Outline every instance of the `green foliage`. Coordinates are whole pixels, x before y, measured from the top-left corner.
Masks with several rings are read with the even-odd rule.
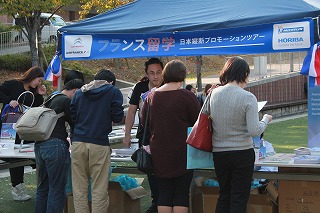
[[[44,46],[43,47],[43,51],[47,60],[48,60],[48,64],[54,55],[56,51],[56,45],[46,45]]]
[[[12,30],[12,26],[8,26],[4,25],[1,23],[0,24],[0,32],[7,32],[11,30]]]
[[[12,55],[6,54],[8,55],[4,55],[0,56],[0,69],[5,69],[15,71],[19,71],[23,72],[27,70],[32,66],[31,59],[31,55],[29,54],[10,54]]]
[[[77,61],[71,61],[73,62],[67,61],[63,61],[62,64],[63,68],[71,70],[76,70],[82,72],[87,83],[88,82],[92,80],[93,80],[93,75],[94,75],[93,71],[92,71],[86,67],[85,67],[80,63]]]
[[[8,31],[10,31],[12,28],[12,27],[4,25],[0,23],[0,42],[1,44],[5,44],[11,41],[12,35],[12,33]],[[8,32],[9,33],[6,33],[4,32]]]
[[[105,1],[97,0],[80,0],[81,4],[82,11],[79,12],[81,18],[85,18],[86,15],[92,10],[94,10],[99,13],[102,13],[107,11],[118,7],[129,3],[133,1],[134,0],[103,0]]]

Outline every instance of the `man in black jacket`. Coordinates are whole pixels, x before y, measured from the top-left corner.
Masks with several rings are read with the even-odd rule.
[[[69,149],[68,134],[65,123],[67,122],[70,126],[71,132],[74,126],[70,113],[70,105],[71,99],[77,90],[83,85],[83,81],[79,80],[72,80],[65,84],[62,92],[49,97],[45,103],[48,108],[54,109],[57,114],[64,112],[64,116],[59,118],[49,139],[45,141],[37,141],[35,144],[35,155],[39,177],[36,196],[35,212],[62,212],[66,197],[66,193],[65,191],[70,163],[71,161]]]

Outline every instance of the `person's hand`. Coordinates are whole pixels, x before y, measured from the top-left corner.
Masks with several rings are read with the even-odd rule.
[[[16,108],[19,104],[18,101],[14,100],[11,100],[9,104],[12,108]]]
[[[272,120],[273,116],[268,114],[265,114],[264,117],[267,117],[269,121],[268,123],[270,123]]]
[[[129,135],[125,135],[124,140],[123,138],[123,143],[125,148],[130,148],[131,144],[131,136]]]
[[[37,89],[37,93],[41,95],[44,95],[45,94],[47,90],[45,85],[39,85]]]

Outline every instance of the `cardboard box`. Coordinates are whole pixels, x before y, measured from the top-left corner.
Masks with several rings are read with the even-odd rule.
[[[63,213],[73,213],[75,212],[74,207],[73,201],[73,197],[72,193],[68,193],[67,195],[67,199],[64,207]]]
[[[215,210],[217,202],[219,195],[219,187],[213,187],[203,186],[203,183],[206,178],[199,177],[201,178],[195,178],[194,181],[195,183],[192,188],[192,194],[191,213],[211,213]],[[263,194],[259,194],[259,189],[255,189],[251,191],[247,207],[247,213],[277,213],[278,209],[277,205],[272,201],[271,197],[267,191]],[[270,186],[270,190],[275,189]],[[273,183],[269,184],[274,186]],[[272,195],[275,197],[278,195]],[[278,193],[273,192],[276,194]]]
[[[261,188],[256,188],[251,191],[248,202],[247,209],[247,213],[258,213],[256,212],[263,213],[277,213],[278,211],[277,200],[278,196],[278,192],[273,182],[271,182],[273,181],[269,182],[265,189],[263,187]]]
[[[278,206],[278,190],[275,185],[274,181],[270,181],[267,186],[266,189],[267,192],[271,200],[272,200],[274,204]]]
[[[320,209],[320,183],[316,181],[299,181],[279,180],[279,189],[278,187],[279,195],[279,213],[319,213]]]
[[[219,194],[218,187],[213,187],[203,186],[204,181],[209,178],[202,177],[198,177],[193,179],[193,183],[191,189],[190,209],[192,213],[201,213],[214,212]]]
[[[247,206],[247,213],[276,213],[278,212],[278,208],[277,207],[272,201],[268,194],[250,194]]]
[[[217,187],[197,186],[195,185],[193,188],[191,210],[192,213],[211,213],[215,210],[217,202],[219,196],[219,192]]]
[[[136,188],[125,191],[122,190],[121,185],[117,182],[111,182],[113,181],[109,182],[109,208],[108,213],[140,213],[141,209],[140,198],[145,196],[148,194],[146,190],[141,186],[140,186]],[[141,185],[142,181],[140,181],[142,180],[137,178],[138,180],[139,185]]]
[[[109,187],[108,191],[109,195],[109,202],[108,213],[140,213],[141,211],[140,198],[145,196],[148,194],[146,190],[141,186],[140,186],[136,188],[125,191],[122,190],[121,185],[117,182],[110,181],[109,183]],[[65,205],[63,213],[74,213],[73,197],[72,194],[69,194]],[[138,180],[138,184],[141,185],[141,182],[142,184],[144,178],[135,178]]]

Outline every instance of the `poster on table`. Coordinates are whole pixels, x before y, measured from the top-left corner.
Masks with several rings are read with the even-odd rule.
[[[14,148],[15,139],[16,135],[16,132],[13,127],[14,127],[14,123],[2,123],[1,133],[0,142],[1,148],[5,148],[12,149]]]
[[[308,90],[308,147],[320,147],[320,96],[320,86],[315,86],[313,87],[309,87]]]

